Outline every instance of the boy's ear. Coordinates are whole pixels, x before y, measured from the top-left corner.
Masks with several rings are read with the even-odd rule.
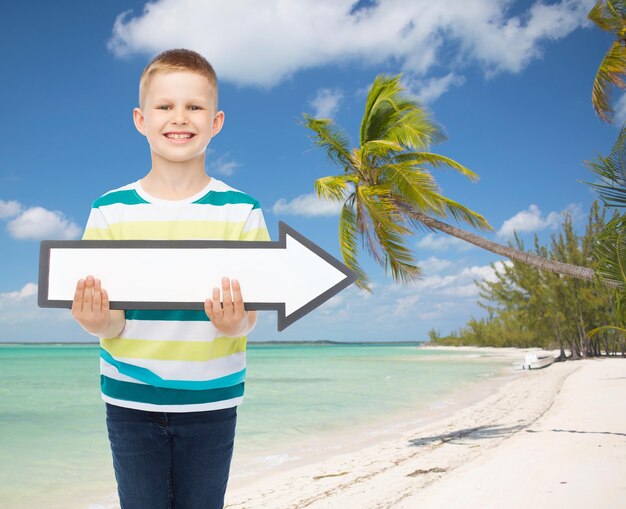
[[[217,135],[221,130],[224,122],[224,112],[222,111],[218,111],[215,116],[213,122],[213,136]]]
[[[145,136],[145,129],[144,118],[143,114],[140,109],[137,107],[133,109],[133,121],[136,128],[141,134]]]

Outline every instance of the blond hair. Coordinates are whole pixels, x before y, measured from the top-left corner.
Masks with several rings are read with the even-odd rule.
[[[187,71],[194,72],[206,77],[214,92],[215,100],[215,107],[217,111],[217,97],[218,93],[217,76],[212,66],[203,56],[196,52],[188,49],[179,48],[164,51],[153,58],[143,71],[140,79],[139,90],[139,107],[143,111],[146,93],[152,79],[157,75],[163,73],[179,71]]]

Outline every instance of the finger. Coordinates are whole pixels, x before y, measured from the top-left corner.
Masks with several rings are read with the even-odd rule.
[[[93,298],[93,310],[95,314],[100,315],[102,314],[102,310],[101,305],[102,305],[101,292],[101,283],[99,279],[94,279]]]
[[[231,315],[233,310],[233,305],[231,293],[230,282],[229,278],[223,276],[222,281],[222,292],[224,315]]]
[[[213,307],[212,300],[208,297],[205,301],[204,306],[205,312],[211,321],[214,321]]]
[[[221,317],[223,311],[221,306],[220,299],[220,291],[217,287],[213,289],[212,298],[213,304],[212,308],[213,312],[216,317]]]
[[[240,285],[238,280],[232,279],[233,298],[235,315],[238,316],[243,316],[244,312],[245,312],[243,299]]]
[[[72,310],[76,313],[81,313],[82,311],[83,296],[85,285],[85,280],[80,278],[76,285],[76,289],[72,305]]]
[[[85,289],[83,293],[83,312],[91,312],[93,309],[93,285],[94,281],[93,276],[89,275],[86,279],[85,284]]]
[[[101,294],[102,292],[102,309],[104,313],[106,313],[110,311],[110,303],[108,293],[105,289],[102,289]]]

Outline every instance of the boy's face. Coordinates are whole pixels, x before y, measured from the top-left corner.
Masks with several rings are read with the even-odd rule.
[[[221,129],[224,119],[224,113],[216,110],[215,92],[209,83],[207,78],[197,73],[186,71],[175,71],[156,75],[152,80],[145,94],[143,111],[139,108],[133,109],[133,118],[136,128],[146,137],[151,148],[153,165],[160,159],[170,162],[185,162],[199,158],[203,161],[206,149],[210,141]]]

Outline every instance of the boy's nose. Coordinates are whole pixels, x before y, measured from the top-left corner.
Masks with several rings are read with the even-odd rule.
[[[182,109],[184,110],[175,110],[172,122],[177,123],[186,123],[187,121],[186,110]]]

